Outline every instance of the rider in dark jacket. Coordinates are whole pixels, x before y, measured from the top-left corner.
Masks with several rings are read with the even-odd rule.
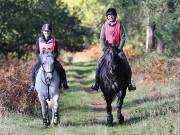
[[[131,79],[132,73],[131,68],[125,55],[123,51],[123,49],[125,42],[125,33],[124,28],[121,22],[117,21],[116,22],[116,18],[117,14],[115,9],[113,8],[109,8],[106,12],[107,19],[105,23],[103,25],[101,30],[100,39],[100,44],[102,48],[103,52],[105,52],[107,47],[110,46],[114,45],[117,46],[119,54],[119,55],[123,60],[126,70],[128,81],[128,87],[129,91],[136,90],[136,86],[131,83]],[[99,87],[99,78],[100,70],[104,62],[104,54],[102,54],[101,58],[100,58],[96,68],[95,85],[94,84],[91,88],[94,90],[98,91]]]
[[[57,42],[53,36],[51,35],[52,33],[52,28],[50,24],[44,24],[42,27],[42,34],[38,39],[36,42],[35,50],[36,56],[36,64],[34,64],[32,68],[31,79],[31,83],[30,87],[28,91],[30,92],[34,90],[35,84],[35,79],[37,72],[41,65],[42,64],[41,61],[39,54],[40,54],[40,44],[44,44],[46,45],[53,44],[53,51],[55,59],[55,62],[54,63],[55,69],[58,73],[61,78],[61,82],[63,85],[64,89],[68,89],[69,88],[67,84],[66,76],[64,68],[62,66],[57,59],[59,53],[58,51],[58,47]]]

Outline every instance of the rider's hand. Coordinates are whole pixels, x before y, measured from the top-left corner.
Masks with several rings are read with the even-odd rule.
[[[118,53],[122,52],[122,49],[120,49],[116,46],[118,45],[114,45],[113,47],[116,51]]]
[[[118,53],[122,52],[122,49],[117,49]]]
[[[104,53],[107,49],[107,47],[104,47],[103,50]]]

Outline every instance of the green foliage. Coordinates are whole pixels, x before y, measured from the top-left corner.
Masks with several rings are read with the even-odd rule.
[[[117,9],[118,17],[123,23],[125,27],[127,38],[127,43],[133,46],[137,51],[140,47],[141,50],[145,48],[145,42],[147,21],[147,17],[151,18],[150,19],[150,23],[156,23],[156,29],[155,33],[157,37],[161,40],[165,48],[165,54],[169,56],[180,56],[179,52],[180,48],[179,41],[180,37],[179,33],[180,17],[180,6],[178,0],[120,0],[122,1],[116,0],[87,0],[19,0],[1,0],[0,10],[1,8],[0,17],[0,46],[1,48],[0,53],[8,54],[8,52],[16,52],[21,55],[24,53],[29,51],[32,46],[28,44],[33,44],[40,34],[41,28],[43,24],[47,22],[52,23],[53,27],[53,33],[56,37],[58,39],[60,48],[64,48],[67,50],[74,51],[81,50],[86,47],[90,44],[98,43],[99,36],[101,24],[106,20],[105,12],[109,7],[113,7]]]
[[[175,56],[179,57],[180,55],[180,45],[179,41],[180,37],[180,27],[179,29],[180,23],[180,8],[179,1],[177,0],[124,0],[115,0],[107,1],[109,0],[101,1],[103,0],[99,1],[106,6],[104,7],[114,7],[116,8],[119,15],[120,15],[126,29],[127,38],[127,42],[133,46],[133,47],[142,49],[141,43],[144,42],[145,45],[145,38],[147,22],[147,17],[151,18],[150,19],[150,23],[155,23],[156,25],[156,29],[155,33],[157,37],[161,40],[164,46],[165,50],[165,54],[170,57]]]
[[[87,28],[84,26],[80,26],[80,21],[78,18],[71,15],[70,14],[67,7],[60,3],[57,4],[57,0],[33,0],[35,1],[29,0],[2,0],[0,7],[1,10],[0,15],[0,47],[2,48],[0,53],[6,53],[10,51],[14,52],[15,51],[21,55],[26,52],[30,47],[26,44],[33,44],[40,34],[41,32],[41,28],[44,23],[51,23],[53,26],[53,34],[55,35],[59,42],[60,47],[69,50],[73,51],[78,50],[84,47],[84,41],[85,37],[91,37],[92,33],[91,29]],[[91,38],[85,41],[89,42]]]
[[[100,4],[97,0],[66,0],[62,0],[64,3],[65,6],[66,4],[71,14],[78,18],[80,20],[80,24],[81,26],[85,26],[89,28],[95,32],[92,36],[92,41],[96,41],[97,42],[98,37],[99,39],[99,32],[100,28],[101,18],[104,17],[104,5]]]
[[[179,29],[180,23],[180,5],[177,4],[179,3],[175,0],[172,1],[168,0],[166,4],[166,6],[164,12],[161,12],[159,19],[157,21],[157,28],[156,33],[161,39],[165,47],[165,53],[167,56],[171,56],[171,57],[175,56],[180,57],[180,45],[179,41],[180,37],[180,27]]]

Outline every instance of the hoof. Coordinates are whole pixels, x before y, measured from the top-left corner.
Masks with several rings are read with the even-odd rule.
[[[112,123],[107,123],[108,128],[109,127],[113,127],[113,123],[111,122]]]
[[[47,128],[50,124],[50,123],[49,119],[43,119],[43,128]]]
[[[47,126],[51,125],[50,124],[50,120],[48,118],[47,122]]]
[[[123,124],[124,122],[124,117],[121,113],[117,118],[118,122],[118,124]]]
[[[43,127],[41,128],[48,128],[49,124],[48,126],[48,123],[43,123]]]
[[[56,116],[53,121],[53,124],[56,126],[60,123],[59,120],[58,116],[57,118]]]
[[[112,127],[113,125],[113,117],[114,116],[110,115],[107,117],[107,125],[108,127]]]

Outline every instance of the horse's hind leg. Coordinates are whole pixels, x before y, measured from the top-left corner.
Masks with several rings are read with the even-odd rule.
[[[109,127],[113,126],[113,120],[112,109],[112,105],[111,107],[112,100],[108,98],[104,98],[106,99],[107,107],[106,106],[107,114],[107,124]]]
[[[120,91],[117,96],[118,96],[117,105],[117,119],[119,124],[125,123],[124,122],[124,117],[121,112],[122,107],[123,105],[123,101],[126,94],[125,90],[124,92]]]
[[[52,114],[52,122],[55,126],[56,125],[59,123],[59,102],[58,104],[59,99],[59,95],[55,95],[52,100],[53,101]]]
[[[50,122],[49,123],[48,110],[48,106],[46,101],[44,97],[39,96],[39,98],[41,106],[42,113],[43,121],[43,126],[45,127],[49,126]]]

